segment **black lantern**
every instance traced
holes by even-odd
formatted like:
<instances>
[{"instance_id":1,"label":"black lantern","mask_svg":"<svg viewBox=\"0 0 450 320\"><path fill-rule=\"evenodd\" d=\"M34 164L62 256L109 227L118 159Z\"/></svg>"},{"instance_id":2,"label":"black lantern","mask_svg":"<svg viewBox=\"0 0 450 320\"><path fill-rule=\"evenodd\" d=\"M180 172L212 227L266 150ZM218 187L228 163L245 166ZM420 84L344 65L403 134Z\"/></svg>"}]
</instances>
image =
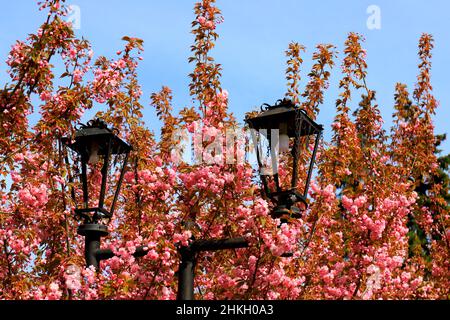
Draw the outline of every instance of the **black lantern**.
<instances>
[{"instance_id":1,"label":"black lantern","mask_svg":"<svg viewBox=\"0 0 450 320\"><path fill-rule=\"evenodd\" d=\"M81 125L77 130L74 138L63 138L62 142L70 152L66 158L69 167L73 168L74 172L69 174L69 179L71 183L72 195L76 207L75 214L84 220L84 225L79 228L79 232L82 236L89 232L103 232L103 236L108 234L107 227L100 223L106 220L109 221L113 215L126 168L129 154L132 148L129 144L118 137L116 129L110 129L100 118L89 122L85 125Z\"/></svg>"},{"instance_id":2,"label":"black lantern","mask_svg":"<svg viewBox=\"0 0 450 320\"><path fill-rule=\"evenodd\" d=\"M307 196L315 161L317 150L322 136L323 126L316 123L309 117L305 111L296 106L289 99L280 100L273 106L266 104L262 106L261 113L256 116L246 118L246 122L250 127L256 152L261 178L265 194L275 205L273 212L273 217L285 221L291 218L301 218L301 211L296 204L302 203L305 209L307 205Z\"/></svg>"}]
</instances>

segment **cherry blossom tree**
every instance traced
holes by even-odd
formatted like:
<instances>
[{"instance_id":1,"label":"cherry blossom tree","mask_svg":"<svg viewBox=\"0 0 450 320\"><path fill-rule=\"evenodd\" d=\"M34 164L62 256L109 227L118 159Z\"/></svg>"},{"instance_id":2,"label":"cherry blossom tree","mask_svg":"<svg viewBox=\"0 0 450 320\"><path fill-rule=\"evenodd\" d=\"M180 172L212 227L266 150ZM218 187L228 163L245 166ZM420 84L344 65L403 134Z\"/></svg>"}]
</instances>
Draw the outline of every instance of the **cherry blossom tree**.
<instances>
[{"instance_id":1,"label":"cherry blossom tree","mask_svg":"<svg viewBox=\"0 0 450 320\"><path fill-rule=\"evenodd\" d=\"M144 45L141 39L124 37L124 46L112 57L94 57L89 41L75 37L71 24L64 21L67 9L63 0L45 0L38 5L48 13L47 19L35 34L14 44L7 61L11 80L0 92L0 297L6 299L176 299L179 248L196 239L247 237L249 249L199 253L197 257L195 295L197 299L447 299L449 295L449 234L448 157L438 158L437 148L444 137L435 135L432 119L438 104L431 87L432 35L423 34L419 43L419 76L411 97L404 83L396 86L393 126L389 134L385 131L374 91L369 86L363 36L350 32L344 45L339 97L337 97L332 141L322 143L318 158L318 171L311 188L309 206L300 218L283 223L269 214L272 206L261 189L255 168L246 161L250 153L245 135L223 140L232 132L237 132L240 124L228 109L228 92L221 84L221 65L213 60L212 51L219 36L217 29L224 20L214 0L201 0L194 9L192 57L188 59L193 67L189 89L194 102L175 115L172 90L166 86L150 97L150 105L162 123L160 140L143 123L142 89L137 79L137 71ZM69 194L71 172L65 163L66 153L60 141L63 136L72 135L84 112L100 104L105 107L96 115L119 130L121 137L134 146L127 169L117 211L110 224L111 233L102 244L114 251L115 257L102 263L100 272L84 267L83 238L76 234L78 223L73 214L74 203ZM319 113L339 54L334 44L319 44L312 55L313 65L303 90L301 72L305 47L292 42L287 49L287 97L303 108L314 120ZM183 131L194 135L194 162L180 157L180 146L192 147L183 143ZM133 257L136 247L144 245L149 253L139 260ZM28 124L28 115L39 112L39 121L33 127ZM60 59L65 67L61 75L54 65ZM352 114L351 101L359 96L359 105ZM279 175L290 174L288 164Z\"/></svg>"}]
</instances>

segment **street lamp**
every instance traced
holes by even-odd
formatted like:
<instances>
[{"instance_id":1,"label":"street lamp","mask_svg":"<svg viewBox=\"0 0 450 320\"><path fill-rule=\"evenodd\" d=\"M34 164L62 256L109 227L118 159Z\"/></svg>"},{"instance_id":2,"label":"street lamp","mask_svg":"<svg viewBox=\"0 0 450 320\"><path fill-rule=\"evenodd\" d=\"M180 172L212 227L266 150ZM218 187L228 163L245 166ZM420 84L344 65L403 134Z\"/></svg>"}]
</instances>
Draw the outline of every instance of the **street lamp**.
<instances>
[{"instance_id":1,"label":"street lamp","mask_svg":"<svg viewBox=\"0 0 450 320\"><path fill-rule=\"evenodd\" d=\"M307 207L307 196L317 151L324 127L316 123L309 117L305 111L295 105L289 99L279 100L272 106L265 103L261 108L262 112L255 116L247 117L245 121L250 127L256 153L259 171L265 194L275 205L272 214L273 218L279 218L285 222L291 218L301 218L301 211L296 205L300 203Z\"/></svg>"},{"instance_id":2,"label":"street lamp","mask_svg":"<svg viewBox=\"0 0 450 320\"><path fill-rule=\"evenodd\" d=\"M87 266L93 266L98 270L100 261L114 256L111 250L100 250L100 239L109 234L107 225L113 216L120 191L129 155L132 149L131 145L119 138L116 129L110 129L104 121L97 119L89 121L86 125L82 125L77 130L73 139L68 137L62 139L63 144L70 151L72 162L66 157L69 173L72 197L75 203L75 215L83 220L83 224L78 229L78 234L85 237L85 256ZM145 250L141 247L136 250L135 256L144 256ZM118 176L117 183L113 184L114 176ZM70 172L73 167L74 173Z\"/></svg>"}]
</instances>

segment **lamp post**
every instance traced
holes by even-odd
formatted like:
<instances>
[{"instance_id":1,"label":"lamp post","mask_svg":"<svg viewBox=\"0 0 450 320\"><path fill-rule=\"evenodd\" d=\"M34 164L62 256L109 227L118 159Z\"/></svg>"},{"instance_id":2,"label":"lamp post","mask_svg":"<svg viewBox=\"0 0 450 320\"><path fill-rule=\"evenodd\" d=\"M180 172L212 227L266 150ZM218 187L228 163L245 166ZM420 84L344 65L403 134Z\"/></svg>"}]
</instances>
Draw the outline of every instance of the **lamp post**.
<instances>
[{"instance_id":1,"label":"lamp post","mask_svg":"<svg viewBox=\"0 0 450 320\"><path fill-rule=\"evenodd\" d=\"M297 107L289 100L280 100L273 106L265 104L261 114L246 118L246 122L252 130L252 135L257 152L257 158L265 195L274 202L275 206L272 213L273 218L280 218L282 222L287 222L290 218L301 218L301 210L294 205L300 202L307 206L307 196L317 151L323 130L322 126L314 122L304 111ZM248 247L248 242L242 238L233 238L233 239L193 241L190 245L179 249L181 260L179 269L178 300L193 300L194 294L194 282L196 258L197 253L205 251L215 251ZM291 177L279 177L279 167L280 163L292 168ZM284 257L290 257L292 253L285 253Z\"/></svg>"},{"instance_id":2,"label":"lamp post","mask_svg":"<svg viewBox=\"0 0 450 320\"><path fill-rule=\"evenodd\" d=\"M266 105L262 113L254 117L248 117L246 121L252 130L252 134L257 151L257 158L265 195L276 204L272 216L285 222L292 218L301 217L301 212L295 205L300 202L307 206L306 200L317 150L322 133L323 127L317 124L302 110L297 107L289 100L279 100L274 106ZM85 237L85 257L87 266L94 266L98 271L101 261L115 257L111 249L101 249L101 239L109 234L107 225L113 216L130 153L132 149L131 145L119 138L115 129L110 129L103 120L95 119L82 126L76 132L74 138L63 138L62 142L71 152L75 174L69 174L72 197L76 205L75 214L84 221L78 228L78 234ZM178 300L193 300L195 269L198 253L204 252L244 248L249 247L245 238L229 238L225 239L194 240L187 246L179 248L180 260L178 275ZM279 163L292 167L292 175L289 180L284 176L280 177L279 170ZM145 256L148 252L145 247L139 247L134 254L135 258ZM118 180L114 187L112 176L118 173ZM305 174L305 179L300 179L302 168ZM68 168L72 165L67 155Z\"/></svg>"},{"instance_id":3,"label":"lamp post","mask_svg":"<svg viewBox=\"0 0 450 320\"><path fill-rule=\"evenodd\" d=\"M261 113L255 116L246 118L246 122L250 128L256 152L260 175L265 195L275 204L272 213L273 218L278 218L285 222L292 218L301 218L301 211L296 205L301 202L306 208L308 192L317 151L324 127L318 124L311 119L305 111L295 105L288 99L280 100L274 105L263 104ZM289 168L293 168L289 176Z\"/></svg>"},{"instance_id":4,"label":"lamp post","mask_svg":"<svg viewBox=\"0 0 450 320\"><path fill-rule=\"evenodd\" d=\"M116 129L110 129L100 118L91 121L77 129L74 138L62 138L62 142L71 153L73 163L66 157L69 173L72 197L75 203L75 215L83 220L83 224L78 227L78 234L85 237L85 257L87 266L94 266L98 271L101 260L111 259L114 255L110 249L100 249L101 239L109 234L107 225L112 218L120 191L129 155L133 147L118 137ZM134 257L140 257L146 255L147 251L142 247L137 247ZM113 179L116 172L120 175L114 187ZM75 169L72 174L70 168Z\"/></svg>"}]
</instances>

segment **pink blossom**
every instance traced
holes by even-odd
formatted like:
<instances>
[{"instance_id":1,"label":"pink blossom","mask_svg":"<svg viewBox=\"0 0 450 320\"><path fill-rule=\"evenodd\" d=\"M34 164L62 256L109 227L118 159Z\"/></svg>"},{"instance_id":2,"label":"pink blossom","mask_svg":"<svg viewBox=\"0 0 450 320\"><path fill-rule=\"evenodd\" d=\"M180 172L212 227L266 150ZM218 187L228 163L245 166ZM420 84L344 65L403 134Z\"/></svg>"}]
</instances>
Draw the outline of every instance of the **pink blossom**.
<instances>
[{"instance_id":1,"label":"pink blossom","mask_svg":"<svg viewBox=\"0 0 450 320\"><path fill-rule=\"evenodd\" d=\"M117 66L122 69L126 67L126 61L123 59L121 59L117 61Z\"/></svg>"},{"instance_id":2,"label":"pink blossom","mask_svg":"<svg viewBox=\"0 0 450 320\"><path fill-rule=\"evenodd\" d=\"M174 242L177 243L181 243L182 246L187 246L189 245L189 241L192 237L192 232L190 231L185 231L181 234L175 234L173 238Z\"/></svg>"},{"instance_id":3,"label":"pink blossom","mask_svg":"<svg viewBox=\"0 0 450 320\"><path fill-rule=\"evenodd\" d=\"M402 257L398 256L394 256L392 259L392 260L395 264L396 268L397 267L403 266L402 265L404 261L404 259Z\"/></svg>"},{"instance_id":4,"label":"pink blossom","mask_svg":"<svg viewBox=\"0 0 450 320\"><path fill-rule=\"evenodd\" d=\"M62 291L60 289L58 284L54 282L52 283L51 283L49 287L50 291L47 293L47 297L45 297L49 300L58 300L60 299L62 295Z\"/></svg>"},{"instance_id":5,"label":"pink blossom","mask_svg":"<svg viewBox=\"0 0 450 320\"><path fill-rule=\"evenodd\" d=\"M201 16L197 18L197 21L202 25L204 25L206 21L206 18L203 16Z\"/></svg>"},{"instance_id":6,"label":"pink blossom","mask_svg":"<svg viewBox=\"0 0 450 320\"><path fill-rule=\"evenodd\" d=\"M226 101L228 100L229 94L227 90L223 90L219 93L218 98L219 96L219 100Z\"/></svg>"},{"instance_id":7,"label":"pink blossom","mask_svg":"<svg viewBox=\"0 0 450 320\"><path fill-rule=\"evenodd\" d=\"M419 285L423 283L423 278L424 277L420 276L411 281L410 286L411 284L412 289L416 289Z\"/></svg>"},{"instance_id":8,"label":"pink blossom","mask_svg":"<svg viewBox=\"0 0 450 320\"><path fill-rule=\"evenodd\" d=\"M82 70L78 69L76 69L75 71L74 69L73 75L73 79L74 83L77 83L81 82L83 74Z\"/></svg>"},{"instance_id":9,"label":"pink blossom","mask_svg":"<svg viewBox=\"0 0 450 320\"><path fill-rule=\"evenodd\" d=\"M81 289L80 275L79 274L76 274L72 275L67 275L65 281L65 283L68 289L72 290L77 291Z\"/></svg>"},{"instance_id":10,"label":"pink blossom","mask_svg":"<svg viewBox=\"0 0 450 320\"><path fill-rule=\"evenodd\" d=\"M35 199L32 195L28 189L23 189L18 192L18 196L21 201L25 204L30 206L34 206L35 204Z\"/></svg>"},{"instance_id":11,"label":"pink blossom","mask_svg":"<svg viewBox=\"0 0 450 320\"><path fill-rule=\"evenodd\" d=\"M153 249L149 251L147 255L147 256L150 260L154 260L158 259L159 256L158 253L154 250Z\"/></svg>"},{"instance_id":12,"label":"pink blossom","mask_svg":"<svg viewBox=\"0 0 450 320\"><path fill-rule=\"evenodd\" d=\"M330 198L334 198L335 196L334 190L334 186L332 185L328 185L323 191L323 195L326 197Z\"/></svg>"},{"instance_id":13,"label":"pink blossom","mask_svg":"<svg viewBox=\"0 0 450 320\"><path fill-rule=\"evenodd\" d=\"M335 130L339 130L341 127L341 123L339 122L334 122L332 125L333 129Z\"/></svg>"},{"instance_id":14,"label":"pink blossom","mask_svg":"<svg viewBox=\"0 0 450 320\"><path fill-rule=\"evenodd\" d=\"M11 178L14 183L18 183L22 181L22 179L21 175L15 172L11 172Z\"/></svg>"},{"instance_id":15,"label":"pink blossom","mask_svg":"<svg viewBox=\"0 0 450 320\"><path fill-rule=\"evenodd\" d=\"M43 101L50 101L52 97L52 96L51 92L47 91L43 91L40 95L40 99Z\"/></svg>"},{"instance_id":16,"label":"pink blossom","mask_svg":"<svg viewBox=\"0 0 450 320\"><path fill-rule=\"evenodd\" d=\"M204 25L206 28L211 29L215 29L216 26L214 22L212 21L207 21Z\"/></svg>"},{"instance_id":17,"label":"pink blossom","mask_svg":"<svg viewBox=\"0 0 450 320\"><path fill-rule=\"evenodd\" d=\"M350 210L350 208L351 208L353 204L353 200L352 200L346 196L344 195L342 198L342 203L345 209Z\"/></svg>"},{"instance_id":18,"label":"pink blossom","mask_svg":"<svg viewBox=\"0 0 450 320\"><path fill-rule=\"evenodd\" d=\"M329 268L327 266L323 266L319 268L318 271L319 275L322 277L323 277L329 273Z\"/></svg>"},{"instance_id":19,"label":"pink blossom","mask_svg":"<svg viewBox=\"0 0 450 320\"><path fill-rule=\"evenodd\" d=\"M363 195L364 196L361 196L356 199L355 199L354 203L358 208L362 208L367 202L367 197Z\"/></svg>"}]
</instances>

